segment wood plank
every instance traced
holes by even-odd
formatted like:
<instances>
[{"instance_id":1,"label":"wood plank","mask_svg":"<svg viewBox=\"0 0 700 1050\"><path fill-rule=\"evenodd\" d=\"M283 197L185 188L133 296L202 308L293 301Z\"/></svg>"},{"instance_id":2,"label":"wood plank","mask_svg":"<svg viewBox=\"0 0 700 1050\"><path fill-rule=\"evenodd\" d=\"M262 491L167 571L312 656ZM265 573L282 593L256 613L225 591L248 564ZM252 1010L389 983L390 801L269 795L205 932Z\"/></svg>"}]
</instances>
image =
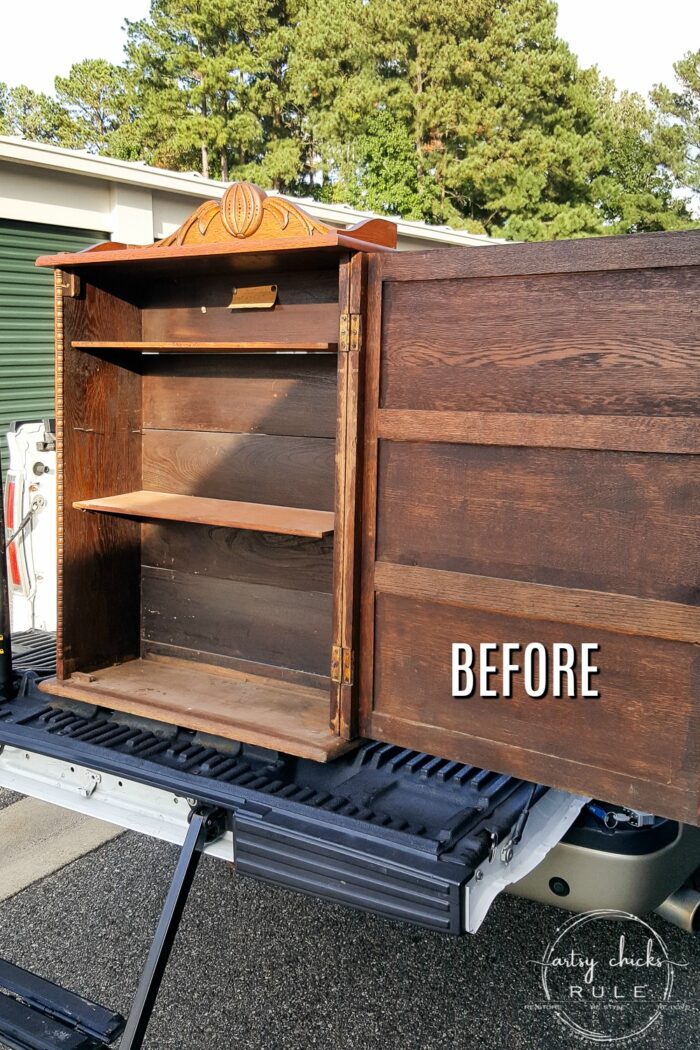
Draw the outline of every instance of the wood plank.
<instances>
[{"instance_id":1,"label":"wood plank","mask_svg":"<svg viewBox=\"0 0 700 1050\"><path fill-rule=\"evenodd\" d=\"M162 298L158 292L148 292L149 302L143 312L143 339L161 343L199 341L246 343L264 342L283 347L298 342L303 350L309 343L337 347L339 330L339 311L337 299L337 278L333 301L308 301L281 302L269 311L236 312L229 309L234 283L237 288L241 282L229 275L223 281L219 278L212 281L213 288L205 290L180 282L176 290L180 297L161 305ZM283 276L276 279L282 300L289 298ZM159 295L157 304L151 301L153 294ZM318 294L325 295L325 286Z\"/></svg>"},{"instance_id":2,"label":"wood plank","mask_svg":"<svg viewBox=\"0 0 700 1050\"><path fill-rule=\"evenodd\" d=\"M423 723L414 723L401 718L375 712L364 725L366 734L374 739L390 741L402 747L434 754L460 762L464 753L472 756L470 763L495 772L523 778L581 795L590 795L592 779L600 787L599 796L609 801L618 800L618 804L694 825L700 824L700 801L688 781L661 781L626 775L615 769L601 770L575 758L575 753L548 755L521 746L515 741L502 742L485 736L477 737L468 733L447 739L442 729Z\"/></svg>"},{"instance_id":3,"label":"wood plank","mask_svg":"<svg viewBox=\"0 0 700 1050\"><path fill-rule=\"evenodd\" d=\"M338 349L337 343L319 342L244 341L237 342L227 341L188 341L164 342L97 340L75 341L71 345L76 349L101 350L108 349L147 352L169 353L192 352L198 351L207 352L243 353L260 352L286 353L294 351L315 352L330 352Z\"/></svg>"},{"instance_id":4,"label":"wood plank","mask_svg":"<svg viewBox=\"0 0 700 1050\"><path fill-rule=\"evenodd\" d=\"M700 458L597 451L381 442L379 462L378 558L384 561L529 582L628 594L697 606L700 596Z\"/></svg>"},{"instance_id":5,"label":"wood plank","mask_svg":"<svg viewBox=\"0 0 700 1050\"><path fill-rule=\"evenodd\" d=\"M161 492L139 490L112 496L75 501L73 505L76 509L130 517L188 522L264 532L274 532L292 535L321 538L332 532L334 515L328 512L181 495Z\"/></svg>"},{"instance_id":6,"label":"wood plank","mask_svg":"<svg viewBox=\"0 0 700 1050\"><path fill-rule=\"evenodd\" d=\"M272 585L293 590L332 593L333 536L319 540L286 535L170 522L166 523L144 523L142 527L142 558L144 565L243 582Z\"/></svg>"},{"instance_id":7,"label":"wood plank","mask_svg":"<svg viewBox=\"0 0 700 1050\"><path fill-rule=\"evenodd\" d=\"M328 674L322 675L290 668L268 664L233 656L229 656L152 640L142 639L141 652L142 659L154 656L165 656L208 665L215 667L237 671L249 675L265 677L269 679L280 680L324 690L328 693L331 684Z\"/></svg>"},{"instance_id":8,"label":"wood plank","mask_svg":"<svg viewBox=\"0 0 700 1050\"><path fill-rule=\"evenodd\" d=\"M697 266L700 262L700 231L686 231L642 234L622 237L604 237L564 240L545 243L489 245L483 251L446 249L406 253L391 253L381 256L379 272L383 281L404 281L508 277L514 275L533 276L551 274Z\"/></svg>"},{"instance_id":9,"label":"wood plank","mask_svg":"<svg viewBox=\"0 0 700 1050\"><path fill-rule=\"evenodd\" d=\"M75 669L87 670L139 654L139 591L140 527L136 523L116 518L101 521L73 509L73 501L96 496L101 492L133 489L141 485L141 376L117 361L109 361L71 349L72 341L79 338L99 338L107 334L126 339L140 338L140 312L135 306L88 283L80 298L64 296L57 298L56 323L57 494L58 512L58 617L57 641L58 673L68 675Z\"/></svg>"},{"instance_id":10,"label":"wood plank","mask_svg":"<svg viewBox=\"0 0 700 1050\"><path fill-rule=\"evenodd\" d=\"M290 683L165 657L152 657L133 661L93 672L91 681L43 682L42 687L46 692L224 737L273 749L321 762L328 761L355 746L331 733L328 727L328 697L325 691Z\"/></svg>"},{"instance_id":11,"label":"wood plank","mask_svg":"<svg viewBox=\"0 0 700 1050\"><path fill-rule=\"evenodd\" d=\"M245 583L144 566L142 578L142 629L145 642L159 642L213 654L208 662L217 663L216 656L231 657L321 675L329 675L331 650L332 595L322 593L285 589L279 586Z\"/></svg>"},{"instance_id":12,"label":"wood plank","mask_svg":"<svg viewBox=\"0 0 700 1050\"><path fill-rule=\"evenodd\" d=\"M334 506L334 463L335 441L319 438L154 430L144 430L143 435L143 488L189 495L331 511Z\"/></svg>"},{"instance_id":13,"label":"wood plank","mask_svg":"<svg viewBox=\"0 0 700 1050\"><path fill-rule=\"evenodd\" d=\"M479 765L485 756L480 741L486 740L527 750L538 763L527 776L539 775L546 784L558 784L556 756L572 757L589 767L589 784L597 794L608 782L597 773L608 770L657 783L675 782L697 791L698 742L696 700L697 651L693 645L662 639L640 638L569 624L564 639L571 644L594 643L600 646L593 662L600 669L594 680L600 699L556 698L550 689L537 701L525 695L521 674L514 677L512 699L456 698L451 695L451 645L465 641L477 649L482 642L518 641L523 647L539 641L551 652L552 644L562 640L562 628L555 623L440 604L432 601L378 594L376 606L375 712L415 725L432 726L441 730L443 743L435 753ZM489 683L502 694L500 671ZM654 683L653 703L649 701L648 684L651 675Z\"/></svg>"},{"instance_id":14,"label":"wood plank","mask_svg":"<svg viewBox=\"0 0 700 1050\"><path fill-rule=\"evenodd\" d=\"M591 590L559 587L378 561L375 571L374 583L378 592L418 599L424 598L442 604L454 605L532 619L549 620L634 635L700 643L700 608L669 602Z\"/></svg>"},{"instance_id":15,"label":"wood plank","mask_svg":"<svg viewBox=\"0 0 700 1050\"><path fill-rule=\"evenodd\" d=\"M700 267L684 269L605 272L572 275L560 274L537 278L507 277L474 281L449 280L384 284L382 321L382 407L426 410L633 415L696 415L700 406L700 361L696 331L696 305L700 292Z\"/></svg>"},{"instance_id":16,"label":"wood plank","mask_svg":"<svg viewBox=\"0 0 700 1050\"><path fill-rule=\"evenodd\" d=\"M498 412L427 411L412 409L380 409L378 413L378 437L395 441L414 441L555 448L571 448L688 454L700 454L700 420L696 417L612 416L561 414L557 415Z\"/></svg>"},{"instance_id":17,"label":"wood plank","mask_svg":"<svg viewBox=\"0 0 700 1050\"><path fill-rule=\"evenodd\" d=\"M202 356L175 355L143 358L143 424L145 428L265 434L287 436L336 438L336 413L337 359L331 355L300 355L276 357L243 355L230 358Z\"/></svg>"}]
</instances>

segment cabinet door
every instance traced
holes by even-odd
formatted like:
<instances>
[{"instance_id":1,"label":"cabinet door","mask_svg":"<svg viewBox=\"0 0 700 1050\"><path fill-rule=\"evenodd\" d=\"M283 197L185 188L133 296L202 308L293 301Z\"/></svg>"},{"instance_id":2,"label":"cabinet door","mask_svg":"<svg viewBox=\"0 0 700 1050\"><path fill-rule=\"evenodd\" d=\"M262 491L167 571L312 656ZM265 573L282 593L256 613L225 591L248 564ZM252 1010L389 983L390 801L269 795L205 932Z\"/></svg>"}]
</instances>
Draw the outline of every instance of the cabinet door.
<instances>
[{"instance_id":1,"label":"cabinet door","mask_svg":"<svg viewBox=\"0 0 700 1050\"><path fill-rule=\"evenodd\" d=\"M700 469L698 457L700 234L693 232L546 244L501 246L372 257L370 267L366 372L360 673L360 728L363 735L698 824L700 697L698 513ZM535 699L521 673L512 675L512 697L504 698L501 650L488 661L498 667L486 683L499 697L452 695L452 645L469 644L477 653L481 643L519 643L512 660L524 667L527 647L540 642L550 667L545 694ZM574 646L574 696L566 695L572 678L551 673L555 646ZM598 672L588 681L600 694L597 699L582 696L580 666L584 645ZM536 671L541 650L527 650Z\"/></svg>"}]
</instances>

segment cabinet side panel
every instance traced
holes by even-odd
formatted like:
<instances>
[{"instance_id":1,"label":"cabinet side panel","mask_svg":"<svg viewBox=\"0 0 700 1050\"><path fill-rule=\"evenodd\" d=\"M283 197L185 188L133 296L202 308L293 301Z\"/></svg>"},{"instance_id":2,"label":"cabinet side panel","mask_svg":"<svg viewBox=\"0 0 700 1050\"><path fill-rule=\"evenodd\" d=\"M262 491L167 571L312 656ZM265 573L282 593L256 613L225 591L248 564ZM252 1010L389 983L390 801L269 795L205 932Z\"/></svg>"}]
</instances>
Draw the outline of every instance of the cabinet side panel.
<instances>
[{"instance_id":1,"label":"cabinet side panel","mask_svg":"<svg viewBox=\"0 0 700 1050\"><path fill-rule=\"evenodd\" d=\"M73 350L71 341L104 338L139 339L141 334L140 313L137 307L85 282L78 296L72 297L58 292L60 274L57 278L57 441L58 445L59 595L58 677L64 680L75 671L89 671L139 655L139 595L140 525L108 515L93 515L73 509L73 502L141 488L141 377L133 362Z\"/></svg>"}]
</instances>

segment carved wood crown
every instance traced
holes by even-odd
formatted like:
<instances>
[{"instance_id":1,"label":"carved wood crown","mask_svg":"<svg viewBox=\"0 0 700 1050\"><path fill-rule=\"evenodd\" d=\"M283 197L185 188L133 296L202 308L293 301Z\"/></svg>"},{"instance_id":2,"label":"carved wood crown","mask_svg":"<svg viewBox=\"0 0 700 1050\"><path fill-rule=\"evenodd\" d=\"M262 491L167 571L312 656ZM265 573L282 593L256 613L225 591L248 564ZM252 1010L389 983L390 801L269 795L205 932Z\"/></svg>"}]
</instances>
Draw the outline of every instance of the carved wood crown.
<instances>
[{"instance_id":1,"label":"carved wood crown","mask_svg":"<svg viewBox=\"0 0 700 1050\"><path fill-rule=\"evenodd\" d=\"M330 233L333 229L316 221L295 204L283 198L269 196L260 187L248 182L234 182L227 189L220 201L206 201L172 234L156 243L161 247L220 243L234 238L242 240L248 238L273 239L286 237L303 238Z\"/></svg>"}]
</instances>

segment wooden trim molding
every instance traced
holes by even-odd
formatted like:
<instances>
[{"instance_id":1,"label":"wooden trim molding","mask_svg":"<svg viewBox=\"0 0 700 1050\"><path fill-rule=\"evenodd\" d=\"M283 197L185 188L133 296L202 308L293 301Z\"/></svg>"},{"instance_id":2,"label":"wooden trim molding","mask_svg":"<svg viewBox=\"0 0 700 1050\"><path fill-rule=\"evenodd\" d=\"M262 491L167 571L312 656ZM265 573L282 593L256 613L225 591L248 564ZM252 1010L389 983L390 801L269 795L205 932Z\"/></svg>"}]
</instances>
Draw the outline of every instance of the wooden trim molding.
<instances>
[{"instance_id":1,"label":"wooden trim molding","mask_svg":"<svg viewBox=\"0 0 700 1050\"><path fill-rule=\"evenodd\" d=\"M379 409L378 414L378 437L387 440L506 446L515 446L687 454L700 454L700 420L692 417L552 414L489 412L438 411L406 409Z\"/></svg>"},{"instance_id":2,"label":"wooden trim molding","mask_svg":"<svg viewBox=\"0 0 700 1050\"><path fill-rule=\"evenodd\" d=\"M374 587L377 592L425 600L439 604L462 606L518 617L576 624L629 635L654 637L693 643L700 643L700 609L672 602L626 595L504 579L379 561L375 566Z\"/></svg>"},{"instance_id":3,"label":"wooden trim molding","mask_svg":"<svg viewBox=\"0 0 700 1050\"><path fill-rule=\"evenodd\" d=\"M244 181L231 183L221 199L208 201L198 207L176 231L152 245L143 246L103 243L80 252L41 257L36 261L38 266L73 266L96 262L136 261L205 253L268 251L289 248L348 248L358 250L382 251L395 249L397 241L397 227L393 222L379 218L366 220L344 230L326 225L313 218L294 202L278 196L270 196L255 184Z\"/></svg>"}]
</instances>

